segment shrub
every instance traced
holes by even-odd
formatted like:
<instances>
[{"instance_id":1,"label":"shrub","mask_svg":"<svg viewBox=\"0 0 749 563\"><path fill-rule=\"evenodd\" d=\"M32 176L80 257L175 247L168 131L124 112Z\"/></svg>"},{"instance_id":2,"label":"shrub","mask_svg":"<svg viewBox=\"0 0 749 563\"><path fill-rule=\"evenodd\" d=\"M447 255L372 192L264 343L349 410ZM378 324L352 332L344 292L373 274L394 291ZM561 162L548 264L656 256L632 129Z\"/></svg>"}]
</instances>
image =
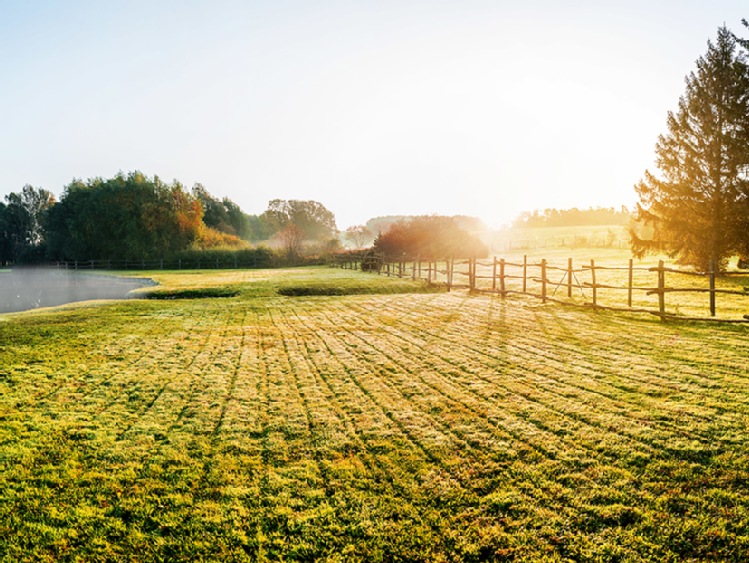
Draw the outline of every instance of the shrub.
<instances>
[{"instance_id":1,"label":"shrub","mask_svg":"<svg viewBox=\"0 0 749 563\"><path fill-rule=\"evenodd\" d=\"M392 224L388 231L379 235L375 241L374 250L388 258L403 257L412 258L419 257L425 259L441 259L447 257L463 258L470 257L487 257L489 248L478 238L459 227L454 218L441 216L423 216Z\"/></svg>"}]
</instances>

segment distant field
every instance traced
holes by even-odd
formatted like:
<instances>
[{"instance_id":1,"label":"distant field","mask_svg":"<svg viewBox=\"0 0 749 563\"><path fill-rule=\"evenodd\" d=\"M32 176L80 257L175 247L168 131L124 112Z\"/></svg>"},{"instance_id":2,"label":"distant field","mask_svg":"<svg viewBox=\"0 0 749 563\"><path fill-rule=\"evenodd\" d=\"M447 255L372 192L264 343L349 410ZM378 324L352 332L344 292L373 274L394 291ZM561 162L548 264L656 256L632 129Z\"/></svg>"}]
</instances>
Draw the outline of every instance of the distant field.
<instances>
[{"instance_id":1,"label":"distant field","mask_svg":"<svg viewBox=\"0 0 749 563\"><path fill-rule=\"evenodd\" d=\"M545 305L526 297L504 302L495 297L438 292L414 282L326 268L277 270L138 273L161 282L152 299L71 306L0 316L0 561L749 561L749 331L748 327L665 323L650 318Z\"/></svg>"},{"instance_id":2,"label":"distant field","mask_svg":"<svg viewBox=\"0 0 749 563\"><path fill-rule=\"evenodd\" d=\"M536 250L546 248L564 247L571 248L606 248L629 249L629 235L627 227L619 225L599 225L597 226L542 227L518 228L510 228L497 231L492 241L492 251L499 253L521 250Z\"/></svg>"}]
</instances>

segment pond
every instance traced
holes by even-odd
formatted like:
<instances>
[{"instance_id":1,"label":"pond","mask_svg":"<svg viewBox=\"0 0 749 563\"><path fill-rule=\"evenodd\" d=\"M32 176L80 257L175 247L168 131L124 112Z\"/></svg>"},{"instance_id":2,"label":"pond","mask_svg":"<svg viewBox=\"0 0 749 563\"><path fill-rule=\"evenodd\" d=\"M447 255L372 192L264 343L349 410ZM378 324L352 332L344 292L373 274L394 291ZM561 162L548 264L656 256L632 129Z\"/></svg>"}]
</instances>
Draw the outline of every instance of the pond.
<instances>
[{"instance_id":1,"label":"pond","mask_svg":"<svg viewBox=\"0 0 749 563\"><path fill-rule=\"evenodd\" d=\"M15 312L82 301L105 299L126 299L131 291L146 286L154 285L154 281L143 278L122 278L96 274L43 269L16 269L8 271L0 271L0 313Z\"/></svg>"}]
</instances>

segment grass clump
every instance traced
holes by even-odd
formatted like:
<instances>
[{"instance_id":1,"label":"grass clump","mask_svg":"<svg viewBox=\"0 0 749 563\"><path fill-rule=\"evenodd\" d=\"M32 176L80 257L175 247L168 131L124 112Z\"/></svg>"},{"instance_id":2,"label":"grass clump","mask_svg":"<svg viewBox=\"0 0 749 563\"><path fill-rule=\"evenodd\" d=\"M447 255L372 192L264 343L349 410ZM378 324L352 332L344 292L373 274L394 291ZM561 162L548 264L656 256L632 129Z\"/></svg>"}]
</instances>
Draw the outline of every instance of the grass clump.
<instances>
[{"instance_id":1,"label":"grass clump","mask_svg":"<svg viewBox=\"0 0 749 563\"><path fill-rule=\"evenodd\" d=\"M278 291L279 295L295 297L314 296L333 296L414 293L434 293L444 291L444 286L430 285L420 282L415 282L399 280L393 280L389 283L351 284L310 283L303 285L290 285L279 287Z\"/></svg>"},{"instance_id":2,"label":"grass clump","mask_svg":"<svg viewBox=\"0 0 749 563\"><path fill-rule=\"evenodd\" d=\"M226 298L235 297L240 294L239 288L223 287L209 287L207 288L167 289L159 291L153 291L144 295L148 299L166 300L173 299L192 299L215 298Z\"/></svg>"}]
</instances>

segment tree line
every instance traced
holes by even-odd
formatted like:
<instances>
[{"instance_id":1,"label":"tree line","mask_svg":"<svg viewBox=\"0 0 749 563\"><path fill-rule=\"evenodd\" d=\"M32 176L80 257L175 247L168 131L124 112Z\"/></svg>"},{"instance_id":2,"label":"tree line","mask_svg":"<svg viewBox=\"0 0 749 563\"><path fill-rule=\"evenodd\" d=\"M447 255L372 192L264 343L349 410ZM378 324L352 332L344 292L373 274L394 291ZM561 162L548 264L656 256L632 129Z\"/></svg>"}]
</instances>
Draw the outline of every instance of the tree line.
<instances>
[{"instance_id":1,"label":"tree line","mask_svg":"<svg viewBox=\"0 0 749 563\"><path fill-rule=\"evenodd\" d=\"M177 181L166 183L156 176L151 178L137 171L107 179L74 180L64 188L59 202L49 191L27 185L19 192L9 194L0 205L0 265L38 263L46 261L85 261L92 260L131 261L186 257L185 251L228 250L240 251L259 241L271 244L282 257L296 259L305 251L318 255L341 250L334 214L319 202L275 199L269 202L267 210L259 215L247 215L232 200L215 198L201 183L188 190ZM367 223L378 233L374 236L369 227L362 225L348 228L341 237L356 248L370 246L373 252L390 256L412 256L433 257L486 255L487 249L479 237L468 231L483 231L486 227L479 219L462 216L394 216L374 218Z\"/></svg>"},{"instance_id":2,"label":"tree line","mask_svg":"<svg viewBox=\"0 0 749 563\"><path fill-rule=\"evenodd\" d=\"M564 210L550 208L521 213L512 223L513 228L534 227L556 227L579 226L599 226L612 225L625 226L629 225L631 218L629 210L624 206L618 209L611 207L600 207L584 209L573 208Z\"/></svg>"},{"instance_id":3,"label":"tree line","mask_svg":"<svg viewBox=\"0 0 749 563\"><path fill-rule=\"evenodd\" d=\"M230 199L217 199L198 183L190 191L178 182L166 183L156 176L150 178L137 171L107 179L74 180L65 187L59 202L49 191L27 185L20 191L9 194L0 205L0 265L62 260L132 260L170 257L189 249L200 250L219 248L242 249L255 242L273 240L288 255L297 256L304 243L332 244L337 234L334 215L317 201L273 200L262 215L247 215ZM290 232L295 234L291 243L284 235Z\"/></svg>"}]
</instances>

